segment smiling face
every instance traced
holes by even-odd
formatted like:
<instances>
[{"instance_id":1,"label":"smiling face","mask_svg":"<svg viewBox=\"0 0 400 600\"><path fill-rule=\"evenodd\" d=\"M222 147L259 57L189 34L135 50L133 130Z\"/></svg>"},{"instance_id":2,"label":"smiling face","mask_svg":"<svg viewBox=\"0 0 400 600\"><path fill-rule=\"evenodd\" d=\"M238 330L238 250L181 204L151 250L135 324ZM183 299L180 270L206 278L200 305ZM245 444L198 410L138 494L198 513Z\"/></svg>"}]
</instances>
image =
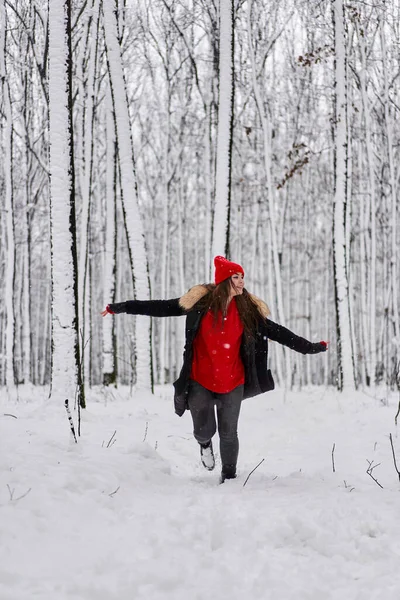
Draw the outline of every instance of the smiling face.
<instances>
[{"instance_id":1,"label":"smiling face","mask_svg":"<svg viewBox=\"0 0 400 600\"><path fill-rule=\"evenodd\" d=\"M240 295L243 293L244 283L244 275L241 273L235 273L235 274L231 276L230 281L231 279L231 296Z\"/></svg>"}]
</instances>

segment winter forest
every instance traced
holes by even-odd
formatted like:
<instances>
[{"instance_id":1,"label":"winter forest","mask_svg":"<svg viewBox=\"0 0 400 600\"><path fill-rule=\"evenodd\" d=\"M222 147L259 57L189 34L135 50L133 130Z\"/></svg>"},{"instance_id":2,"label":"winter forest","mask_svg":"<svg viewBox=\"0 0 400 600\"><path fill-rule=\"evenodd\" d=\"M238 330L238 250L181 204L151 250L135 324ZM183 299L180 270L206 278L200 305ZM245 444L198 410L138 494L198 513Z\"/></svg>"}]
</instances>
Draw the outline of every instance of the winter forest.
<instances>
[{"instance_id":1,"label":"winter forest","mask_svg":"<svg viewBox=\"0 0 400 600\"><path fill-rule=\"evenodd\" d=\"M311 340L329 339L330 351L310 360L271 343L270 362L277 383L290 389L312 384L373 391L377 385L399 386L400 319L399 314L400 247L398 202L400 186L400 5L399 0L363 2L336 0L63 0L0 0L0 282L0 384L10 390L21 384L51 385L55 395L73 398L78 388L81 407L85 402L85 387L126 384L142 389L174 381L180 368L185 320L125 316L101 318L106 303L134 298L177 298L196 283L211 281L213 255L222 254L244 265L247 289L268 302L272 319Z\"/></svg>"}]
</instances>

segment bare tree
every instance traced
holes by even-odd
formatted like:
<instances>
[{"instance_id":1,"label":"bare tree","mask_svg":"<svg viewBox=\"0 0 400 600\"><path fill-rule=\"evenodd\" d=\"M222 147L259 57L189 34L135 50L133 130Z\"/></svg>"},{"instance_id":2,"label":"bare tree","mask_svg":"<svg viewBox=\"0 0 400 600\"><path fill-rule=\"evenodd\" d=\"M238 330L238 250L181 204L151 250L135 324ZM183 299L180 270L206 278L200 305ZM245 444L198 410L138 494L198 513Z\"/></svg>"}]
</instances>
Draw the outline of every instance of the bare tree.
<instances>
[{"instance_id":1,"label":"bare tree","mask_svg":"<svg viewBox=\"0 0 400 600\"><path fill-rule=\"evenodd\" d=\"M13 389L15 384L14 373L14 354L15 332L14 299L15 253L15 233L13 199L13 118L10 94L9 79L7 75L6 66L7 25L5 0L1 0L0 5L0 74L2 86L3 109L5 121L4 136L5 155L4 166L5 181L4 208L6 216L6 229L7 249L5 283L5 301L7 325L6 330L6 355L5 382L8 389Z\"/></svg>"},{"instance_id":2,"label":"bare tree","mask_svg":"<svg viewBox=\"0 0 400 600\"><path fill-rule=\"evenodd\" d=\"M230 222L231 188L232 138L234 94L234 0L219 0L219 72L218 129L216 164L216 178L215 201L213 227L212 255L230 255Z\"/></svg>"},{"instance_id":3,"label":"bare tree","mask_svg":"<svg viewBox=\"0 0 400 600\"><path fill-rule=\"evenodd\" d=\"M338 358L338 385L340 389L355 389L355 383L351 342L351 334L347 268L346 225L347 169L347 157L348 137L346 112L347 108L346 90L347 86L346 65L346 47L344 25L344 9L342 0L332 0L332 6L335 40L335 110L334 125L335 147L335 179L334 218L333 226L334 232L334 264Z\"/></svg>"},{"instance_id":4,"label":"bare tree","mask_svg":"<svg viewBox=\"0 0 400 600\"><path fill-rule=\"evenodd\" d=\"M49 43L50 53L49 76L50 136L50 200L51 222L52 306L52 341L53 345L52 362L51 395L61 400L72 398L78 393L80 406L85 406L84 389L80 369L79 332L77 298L77 267L73 144L72 116L71 61L71 0L51 0L49 7Z\"/></svg>"}]
</instances>

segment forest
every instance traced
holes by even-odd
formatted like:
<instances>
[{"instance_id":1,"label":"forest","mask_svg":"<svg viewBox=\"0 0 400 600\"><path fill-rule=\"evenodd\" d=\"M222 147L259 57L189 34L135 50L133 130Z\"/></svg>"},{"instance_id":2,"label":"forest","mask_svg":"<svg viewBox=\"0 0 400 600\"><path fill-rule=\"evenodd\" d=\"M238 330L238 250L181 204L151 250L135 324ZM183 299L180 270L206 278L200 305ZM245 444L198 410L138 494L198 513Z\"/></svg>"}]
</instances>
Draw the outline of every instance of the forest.
<instances>
[{"instance_id":1,"label":"forest","mask_svg":"<svg viewBox=\"0 0 400 600\"><path fill-rule=\"evenodd\" d=\"M10 390L22 384L48 385L63 398L78 394L84 407L86 386L128 384L142 390L174 381L180 371L185 319L155 319L127 316L101 318L101 312L108 303L130 299L177 298L195 284L213 280L213 257L219 253L243 265L247 288L269 304L272 319L311 340L329 339L329 352L314 358L291 354L282 347L271 343L270 364L277 383L288 388L315 385L333 386L341 390L374 390L379 385L400 389L399 253L400 123L400 5L399 1L286 0L0 0L0 385Z\"/></svg>"}]
</instances>

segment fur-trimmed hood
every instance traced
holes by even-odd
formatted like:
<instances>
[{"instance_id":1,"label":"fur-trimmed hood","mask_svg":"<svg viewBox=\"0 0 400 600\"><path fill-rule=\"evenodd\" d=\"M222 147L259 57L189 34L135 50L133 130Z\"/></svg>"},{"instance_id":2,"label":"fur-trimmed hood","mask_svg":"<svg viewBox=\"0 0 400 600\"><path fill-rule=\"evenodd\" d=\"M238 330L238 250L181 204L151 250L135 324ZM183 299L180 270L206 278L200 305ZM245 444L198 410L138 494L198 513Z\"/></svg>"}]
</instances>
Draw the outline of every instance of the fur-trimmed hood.
<instances>
[{"instance_id":1,"label":"fur-trimmed hood","mask_svg":"<svg viewBox=\"0 0 400 600\"><path fill-rule=\"evenodd\" d=\"M200 284L193 287L179 299L179 303L182 308L187 311L191 309L195 304L209 292L209 289L204 285ZM253 302L256 304L261 316L264 318L268 317L270 313L269 309L266 303L254 295L253 294L249 294Z\"/></svg>"}]
</instances>

